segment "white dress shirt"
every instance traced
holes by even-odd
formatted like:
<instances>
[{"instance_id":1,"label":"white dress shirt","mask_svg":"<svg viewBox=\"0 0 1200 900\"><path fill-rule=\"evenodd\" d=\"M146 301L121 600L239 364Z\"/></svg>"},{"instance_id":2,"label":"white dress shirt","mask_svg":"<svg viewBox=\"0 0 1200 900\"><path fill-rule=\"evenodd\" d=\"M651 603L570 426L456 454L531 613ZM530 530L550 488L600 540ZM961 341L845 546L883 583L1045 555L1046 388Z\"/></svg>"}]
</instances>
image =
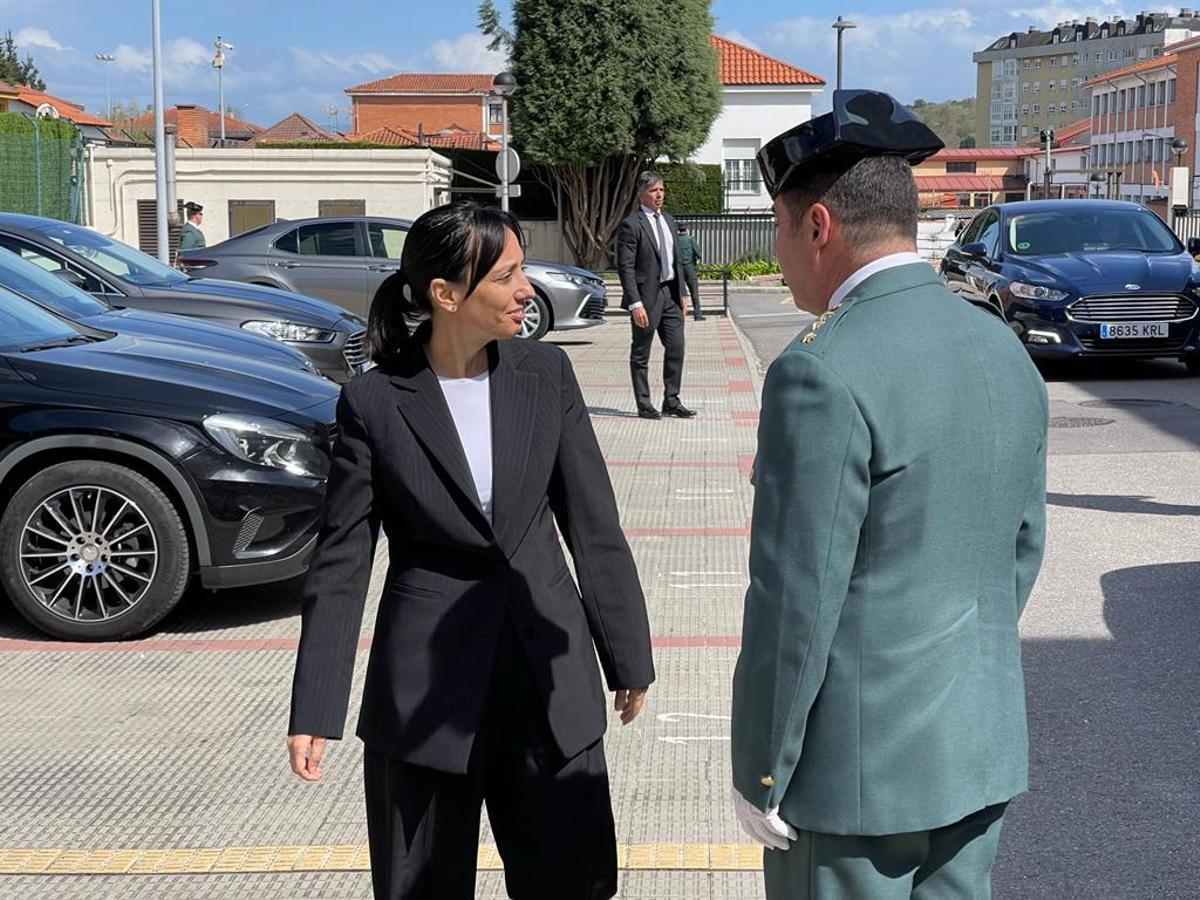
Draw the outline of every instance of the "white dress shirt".
<instances>
[{"instance_id":1,"label":"white dress shirt","mask_svg":"<svg viewBox=\"0 0 1200 900\"><path fill-rule=\"evenodd\" d=\"M829 311L836 310L854 288L873 275L888 269L915 263L929 264L915 252L908 251L887 255L874 260L857 270L836 289L831 298L828 307Z\"/></svg>"},{"instance_id":2,"label":"white dress shirt","mask_svg":"<svg viewBox=\"0 0 1200 900\"><path fill-rule=\"evenodd\" d=\"M489 372L486 370L479 375L468 378L447 378L437 376L450 411L474 481L481 508L488 520L492 522L492 505L493 483Z\"/></svg>"},{"instance_id":3,"label":"white dress shirt","mask_svg":"<svg viewBox=\"0 0 1200 900\"><path fill-rule=\"evenodd\" d=\"M670 280L674 273L674 243L671 239L669 226L661 214L644 205L640 205L641 212L647 217L651 232L653 233L656 249L662 250L659 246L659 239L658 222L661 222L662 233L667 239L665 253L659 252L660 260L665 256L666 262L666 272L671 273L669 277L664 279L660 271L660 284ZM630 303L628 308L630 312L643 306L641 300ZM655 216L659 216L657 222Z\"/></svg>"}]
</instances>

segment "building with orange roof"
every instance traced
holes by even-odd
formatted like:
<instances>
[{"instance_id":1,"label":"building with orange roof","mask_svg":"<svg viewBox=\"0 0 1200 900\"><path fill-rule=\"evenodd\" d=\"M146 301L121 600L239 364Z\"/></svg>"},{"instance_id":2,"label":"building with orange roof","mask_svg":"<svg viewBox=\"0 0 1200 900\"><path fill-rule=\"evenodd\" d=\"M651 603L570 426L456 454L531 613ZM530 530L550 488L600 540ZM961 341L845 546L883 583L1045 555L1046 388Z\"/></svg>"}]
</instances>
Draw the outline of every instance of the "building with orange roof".
<instances>
[{"instance_id":1,"label":"building with orange roof","mask_svg":"<svg viewBox=\"0 0 1200 900\"><path fill-rule=\"evenodd\" d=\"M60 97L22 85L6 85L0 82L0 111L19 112L34 116L65 119L80 127L85 142L93 144L104 144L109 142L108 130L113 124L103 117L90 112L80 106Z\"/></svg>"},{"instance_id":2,"label":"building with orange roof","mask_svg":"<svg viewBox=\"0 0 1200 900\"><path fill-rule=\"evenodd\" d=\"M362 136L388 127L412 134L423 133L435 134L453 126L478 134L500 136L500 110L498 101L491 97L493 74L401 73L344 89L351 99L351 133Z\"/></svg>"},{"instance_id":3,"label":"building with orange roof","mask_svg":"<svg viewBox=\"0 0 1200 900\"><path fill-rule=\"evenodd\" d=\"M1026 161L1040 152L1036 147L1006 148L945 148L914 167L914 175L918 190L920 205L924 208L978 208L994 203L1025 199L1028 181L1025 170Z\"/></svg>"},{"instance_id":4,"label":"building with orange roof","mask_svg":"<svg viewBox=\"0 0 1200 900\"><path fill-rule=\"evenodd\" d=\"M811 118L814 100L826 87L824 79L814 73L718 35L712 35L712 44L718 51L718 72L723 98L722 109L705 142L691 158L697 163L721 165L725 187L725 207L729 210L764 210L770 207L770 199L762 185L755 158L762 145L782 131Z\"/></svg>"},{"instance_id":5,"label":"building with orange roof","mask_svg":"<svg viewBox=\"0 0 1200 900\"><path fill-rule=\"evenodd\" d=\"M178 104L164 110L164 123L177 129L179 147L197 149L215 147L219 141L221 130L221 114L197 104ZM152 111L120 123L118 127L126 143L144 144L153 143L154 127L154 115ZM244 146L264 129L255 123L240 119L225 113L225 134L227 147Z\"/></svg>"},{"instance_id":6,"label":"building with orange roof","mask_svg":"<svg viewBox=\"0 0 1200 900\"><path fill-rule=\"evenodd\" d=\"M245 142L249 146L258 146L269 144L318 142L323 143L339 143L345 140L344 136L337 132L325 128L298 112L294 112L259 132Z\"/></svg>"},{"instance_id":7,"label":"building with orange roof","mask_svg":"<svg viewBox=\"0 0 1200 900\"><path fill-rule=\"evenodd\" d=\"M1173 169L1181 165L1194 172L1196 155L1197 70L1200 65L1200 36L1168 45L1162 55L1125 66L1088 80L1087 85L1091 93L1089 155L1091 168L1097 173L1096 191L1108 197L1144 202L1166 219ZM1179 139L1188 145L1181 153Z\"/></svg>"}]
</instances>

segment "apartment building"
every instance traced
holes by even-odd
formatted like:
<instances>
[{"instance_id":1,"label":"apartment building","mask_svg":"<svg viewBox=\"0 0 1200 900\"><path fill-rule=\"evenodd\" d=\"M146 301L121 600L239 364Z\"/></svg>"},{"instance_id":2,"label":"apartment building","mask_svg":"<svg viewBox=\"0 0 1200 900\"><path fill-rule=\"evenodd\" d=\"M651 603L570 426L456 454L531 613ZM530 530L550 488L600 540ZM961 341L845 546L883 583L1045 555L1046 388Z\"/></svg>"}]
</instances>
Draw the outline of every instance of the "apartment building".
<instances>
[{"instance_id":1,"label":"apartment building","mask_svg":"<svg viewBox=\"0 0 1200 900\"><path fill-rule=\"evenodd\" d=\"M1144 203L1166 217L1172 168L1179 165L1195 170L1197 127L1197 74L1200 67L1200 37L1168 45L1162 55L1089 79L1091 128L1089 155L1092 168L1102 176L1105 193L1114 197ZM1177 138L1187 143L1186 150L1175 144Z\"/></svg>"},{"instance_id":2,"label":"apartment building","mask_svg":"<svg viewBox=\"0 0 1200 900\"><path fill-rule=\"evenodd\" d=\"M1134 18L1072 20L1045 32L1034 27L999 38L987 48L972 55L977 67L977 113L976 134L978 146L1014 147L1039 134L1041 128L1060 128L1087 116L1092 102L1088 82L1107 73L1161 57L1166 46L1200 35L1200 10L1181 8L1177 16L1164 12L1141 12Z\"/></svg>"}]
</instances>

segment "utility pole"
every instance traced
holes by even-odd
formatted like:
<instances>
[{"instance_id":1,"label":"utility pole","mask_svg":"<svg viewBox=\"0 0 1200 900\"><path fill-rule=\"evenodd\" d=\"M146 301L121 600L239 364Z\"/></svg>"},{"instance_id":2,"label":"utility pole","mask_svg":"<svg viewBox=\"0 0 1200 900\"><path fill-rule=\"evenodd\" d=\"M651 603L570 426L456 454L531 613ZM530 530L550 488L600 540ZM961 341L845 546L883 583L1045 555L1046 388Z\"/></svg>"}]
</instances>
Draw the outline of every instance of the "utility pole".
<instances>
[{"instance_id":1,"label":"utility pole","mask_svg":"<svg viewBox=\"0 0 1200 900\"><path fill-rule=\"evenodd\" d=\"M223 94L223 71L225 59L224 51L234 49L232 45L224 42L219 34L214 43L216 51L211 65L218 71L219 116L220 122L220 147L225 148L226 138L225 108Z\"/></svg>"},{"instance_id":2,"label":"utility pole","mask_svg":"<svg viewBox=\"0 0 1200 900\"><path fill-rule=\"evenodd\" d=\"M109 119L112 115L112 111L110 78L111 64L115 58L112 54L98 52L94 54L96 60L104 63L104 68L106 75L106 102L107 104L104 115L104 119Z\"/></svg>"},{"instance_id":3,"label":"utility pole","mask_svg":"<svg viewBox=\"0 0 1200 900\"><path fill-rule=\"evenodd\" d=\"M1054 132L1052 128L1047 128L1040 131L1040 136L1045 146L1044 181L1044 199L1050 199L1050 194L1052 183L1051 158L1051 153L1054 136Z\"/></svg>"},{"instance_id":4,"label":"utility pole","mask_svg":"<svg viewBox=\"0 0 1200 900\"><path fill-rule=\"evenodd\" d=\"M843 34L845 30L857 27L855 23L844 19L840 14L836 21L832 26L837 31L836 78L836 90L842 90L842 60Z\"/></svg>"},{"instance_id":5,"label":"utility pole","mask_svg":"<svg viewBox=\"0 0 1200 900\"><path fill-rule=\"evenodd\" d=\"M157 254L159 261L170 266L167 202L166 146L165 133L160 8L160 0L151 0L152 28L152 49L154 114Z\"/></svg>"}]
</instances>

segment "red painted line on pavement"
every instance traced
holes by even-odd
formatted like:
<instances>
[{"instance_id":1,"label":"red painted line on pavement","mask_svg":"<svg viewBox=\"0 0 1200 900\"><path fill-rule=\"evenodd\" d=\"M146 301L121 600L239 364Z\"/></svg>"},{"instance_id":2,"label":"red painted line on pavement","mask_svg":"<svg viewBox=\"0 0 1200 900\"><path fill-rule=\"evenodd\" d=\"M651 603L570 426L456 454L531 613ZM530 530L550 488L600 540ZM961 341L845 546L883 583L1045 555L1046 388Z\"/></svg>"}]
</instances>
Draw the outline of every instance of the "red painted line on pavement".
<instances>
[{"instance_id":1,"label":"red painted line on pavement","mask_svg":"<svg viewBox=\"0 0 1200 900\"><path fill-rule=\"evenodd\" d=\"M755 460L755 456L751 454L738 455L738 466L744 476L748 479L752 477Z\"/></svg>"},{"instance_id":2,"label":"red painted line on pavement","mask_svg":"<svg viewBox=\"0 0 1200 900\"><path fill-rule=\"evenodd\" d=\"M726 365L734 367L746 367L746 362L743 356L726 356L725 361Z\"/></svg>"},{"instance_id":3,"label":"red painted line on pavement","mask_svg":"<svg viewBox=\"0 0 1200 900\"><path fill-rule=\"evenodd\" d=\"M740 466L739 462L724 460L707 461L703 460L606 460L606 465L610 468L727 468Z\"/></svg>"},{"instance_id":4,"label":"red painted line on pavement","mask_svg":"<svg viewBox=\"0 0 1200 900\"><path fill-rule=\"evenodd\" d=\"M0 639L0 652L8 651L120 653L167 652L206 652L293 651L298 648L299 638L230 639L226 638L193 638L187 639L165 638L115 642L69 642L9 639ZM740 635L666 635L651 637L654 648L699 648L740 646ZM365 636L358 640L358 650L368 650L371 645L371 637Z\"/></svg>"},{"instance_id":5,"label":"red painted line on pavement","mask_svg":"<svg viewBox=\"0 0 1200 900\"><path fill-rule=\"evenodd\" d=\"M759 412L756 410L749 411L743 410L735 410L731 412L732 418L736 421L749 421L757 423L759 416Z\"/></svg>"},{"instance_id":6,"label":"red painted line on pavement","mask_svg":"<svg viewBox=\"0 0 1200 900\"><path fill-rule=\"evenodd\" d=\"M753 389L752 384L749 380L730 380L728 383L728 390L732 393L751 393Z\"/></svg>"}]
</instances>

